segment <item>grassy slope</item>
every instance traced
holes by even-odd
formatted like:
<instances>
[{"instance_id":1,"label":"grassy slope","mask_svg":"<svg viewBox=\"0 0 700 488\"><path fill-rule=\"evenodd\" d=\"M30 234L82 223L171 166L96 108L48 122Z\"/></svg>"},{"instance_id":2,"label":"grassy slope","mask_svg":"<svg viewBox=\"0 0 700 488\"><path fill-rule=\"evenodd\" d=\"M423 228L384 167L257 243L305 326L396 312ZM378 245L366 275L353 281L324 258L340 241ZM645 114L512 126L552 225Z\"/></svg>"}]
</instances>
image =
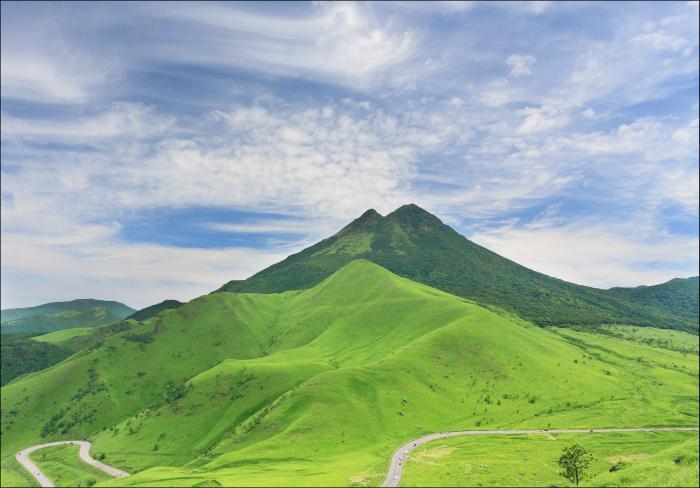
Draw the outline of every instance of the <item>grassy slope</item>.
<instances>
[{"instance_id":1,"label":"grassy slope","mask_svg":"<svg viewBox=\"0 0 700 488\"><path fill-rule=\"evenodd\" d=\"M146 320L153 317L166 310L177 308L183 305L183 303L177 300L173 300L165 300L159 303L150 306L133 313L126 318L134 320L141 321Z\"/></svg>"},{"instance_id":2,"label":"grassy slope","mask_svg":"<svg viewBox=\"0 0 700 488\"><path fill-rule=\"evenodd\" d=\"M698 354L700 347L700 338L696 335L684 332L650 327L640 327L620 325L605 325L586 330L593 333L600 334L637 343L680 352Z\"/></svg>"},{"instance_id":3,"label":"grassy slope","mask_svg":"<svg viewBox=\"0 0 700 488\"><path fill-rule=\"evenodd\" d=\"M585 486L698 486L698 432L637 432L632 433L531 435L527 436L505 436L459 437L431 442L415 450L406 466L401 486L498 486L570 486L569 482L559 475L558 459L563 448L577 443L591 451L595 458L590 471L592 477L584 481ZM617 471L609 472L609 468L621 461L623 463ZM677 465L675 461L678 456L684 456Z\"/></svg>"},{"instance_id":4,"label":"grassy slope","mask_svg":"<svg viewBox=\"0 0 700 488\"><path fill-rule=\"evenodd\" d=\"M114 483L142 486L151 484L189 486L212 478L225 485L318 484L344 485L359 481L380 482L391 452L402 442L427 432L473 427L587 427L677 424L695 425L698 416L697 357L573 331L542 330L504 313L495 313L443 292L398 277L367 261L355 261L310 290L269 295L220 293L208 295L142 323L129 322L127 330L105 337L100 345L46 371L28 376L2 389L2 468L18 470L12 456L17 449L43 441L71 438L89 438L97 451L107 453L106 462L139 473Z\"/></svg>"},{"instance_id":5,"label":"grassy slope","mask_svg":"<svg viewBox=\"0 0 700 488\"><path fill-rule=\"evenodd\" d=\"M309 288L354 259L361 258L370 260L399 275L478 302L497 306L514 312L524 318L540 325L593 325L616 323L686 330L698 334L698 316L690 317L686 313L676 314L672 306L656 307L660 303L651 299L630 300L624 292L603 290L572 284L531 270L498 255L466 239L434 216L414 205L407 205L384 217L371 210L336 234L258 273L246 280L227 283L219 290L238 292L279 292L287 290ZM693 297L697 304L698 288L682 287L684 303ZM665 287L664 304L671 303L677 287Z\"/></svg>"},{"instance_id":6,"label":"grassy slope","mask_svg":"<svg viewBox=\"0 0 700 488\"><path fill-rule=\"evenodd\" d=\"M102 471L95 468L83 462L79 456L79 446L65 445L52 447L42 449L33 453L30 457L33 462L43 471L56 486L61 486L80 487L91 486L98 482L111 479L112 477Z\"/></svg>"},{"instance_id":7,"label":"grassy slope","mask_svg":"<svg viewBox=\"0 0 700 488\"><path fill-rule=\"evenodd\" d=\"M88 335L93 332L94 328L84 327L77 327L75 328L67 329L49 333L38 336L32 338L32 340L54 344L62 343L75 337Z\"/></svg>"}]
</instances>

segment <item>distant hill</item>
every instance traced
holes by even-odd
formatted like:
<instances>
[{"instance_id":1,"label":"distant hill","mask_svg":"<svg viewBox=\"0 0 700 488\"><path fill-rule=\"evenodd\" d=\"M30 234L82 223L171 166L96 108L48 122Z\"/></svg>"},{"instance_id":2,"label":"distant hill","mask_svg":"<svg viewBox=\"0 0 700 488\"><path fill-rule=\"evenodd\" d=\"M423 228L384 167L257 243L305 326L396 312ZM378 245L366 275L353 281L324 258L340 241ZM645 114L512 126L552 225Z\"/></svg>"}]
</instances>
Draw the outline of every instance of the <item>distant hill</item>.
<instances>
[{"instance_id":1,"label":"distant hill","mask_svg":"<svg viewBox=\"0 0 700 488\"><path fill-rule=\"evenodd\" d=\"M116 322L135 312L135 310L119 302L88 299L79 299L66 302L53 302L33 307L9 309L0 311L0 330L1 334L26 333L38 333L49 332L76 327L92 327Z\"/></svg>"},{"instance_id":2,"label":"distant hill","mask_svg":"<svg viewBox=\"0 0 700 488\"><path fill-rule=\"evenodd\" d=\"M140 310L132 314L127 317L129 319L141 321L146 320L157 315L165 310L177 308L183 305L184 303L177 300L165 300L157 304L155 304Z\"/></svg>"},{"instance_id":3,"label":"distant hill","mask_svg":"<svg viewBox=\"0 0 700 488\"><path fill-rule=\"evenodd\" d=\"M45 334L35 335L19 333L3 335L0 351L0 385L4 385L21 375L46 369L60 362L78 352L95 346L111 334L128 329L133 322L125 320L108 325L93 327L80 327L65 329Z\"/></svg>"},{"instance_id":4,"label":"distant hill","mask_svg":"<svg viewBox=\"0 0 700 488\"><path fill-rule=\"evenodd\" d=\"M643 305L652 306L669 313L688 318L697 322L700 318L699 289L700 285L698 276L687 278L676 278L662 284L651 286L640 286L633 288L624 288L618 287L608 290L613 294L623 297L628 300Z\"/></svg>"},{"instance_id":5,"label":"distant hill","mask_svg":"<svg viewBox=\"0 0 700 488\"><path fill-rule=\"evenodd\" d=\"M73 352L58 345L42 342L34 341L22 334L11 334L3 337L0 347L0 385L4 385L13 379L25 373L42 370L63 360L73 354Z\"/></svg>"},{"instance_id":6,"label":"distant hill","mask_svg":"<svg viewBox=\"0 0 700 488\"><path fill-rule=\"evenodd\" d=\"M574 284L536 272L498 255L470 241L417 205L404 205L385 217L370 209L335 235L281 261L243 281L231 281L216 291L255 292L267 293L310 288L352 260L359 258L370 260L397 274L459 296L512 311L541 326L581 326L605 324L621 324L681 329L698 333L698 321L688 313L688 306L682 305L677 309L674 301L669 298L662 300L645 295L637 298L626 292L604 290ZM696 286L683 291L698 300L698 291ZM673 289L667 288L667 294L674 294ZM685 304L690 298L679 300Z\"/></svg>"}]
</instances>

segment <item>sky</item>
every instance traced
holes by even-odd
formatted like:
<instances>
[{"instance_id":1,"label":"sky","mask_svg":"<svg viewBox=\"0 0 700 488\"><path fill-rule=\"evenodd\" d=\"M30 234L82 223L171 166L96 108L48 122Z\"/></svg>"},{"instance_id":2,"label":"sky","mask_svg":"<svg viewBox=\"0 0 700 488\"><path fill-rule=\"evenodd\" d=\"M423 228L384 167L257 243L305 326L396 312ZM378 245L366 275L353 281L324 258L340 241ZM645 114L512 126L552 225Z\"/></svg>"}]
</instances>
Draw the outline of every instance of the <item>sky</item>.
<instances>
[{"instance_id":1,"label":"sky","mask_svg":"<svg viewBox=\"0 0 700 488\"><path fill-rule=\"evenodd\" d=\"M242 279L335 232L370 207L384 214L410 202L429 210L471 240L535 270L576 283L605 288L658 283L698 274L698 76L698 2L553 2L203 3L1 2L1 255L2 309L76 298L113 299L138 308L169 298L187 300L213 290L232 279Z\"/></svg>"}]
</instances>

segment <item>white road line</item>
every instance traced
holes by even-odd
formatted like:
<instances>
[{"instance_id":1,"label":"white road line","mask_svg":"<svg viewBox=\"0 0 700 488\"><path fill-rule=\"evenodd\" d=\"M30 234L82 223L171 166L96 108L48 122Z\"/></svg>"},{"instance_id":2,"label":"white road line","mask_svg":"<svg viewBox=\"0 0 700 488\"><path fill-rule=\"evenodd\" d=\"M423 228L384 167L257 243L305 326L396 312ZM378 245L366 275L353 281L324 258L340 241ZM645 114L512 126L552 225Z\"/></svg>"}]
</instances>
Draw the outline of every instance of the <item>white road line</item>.
<instances>
[{"instance_id":1,"label":"white road line","mask_svg":"<svg viewBox=\"0 0 700 488\"><path fill-rule=\"evenodd\" d=\"M699 427L642 427L638 428L605 428L583 429L519 430L475 430L448 432L430 434L411 441L402 446L392 455L389 471L381 487L398 487L402 477L403 469L411 451L417 447L428 442L439 439L456 436L469 435L508 435L531 434L552 434L581 433L585 434L598 433L630 432L653 431L698 431Z\"/></svg>"},{"instance_id":2,"label":"white road line","mask_svg":"<svg viewBox=\"0 0 700 488\"><path fill-rule=\"evenodd\" d=\"M82 461L101 470L110 475L119 478L127 477L129 474L116 468L112 467L92 458L89 453L91 443L87 441L82 441L77 440L73 441L60 441L37 445L21 450L16 454L16 458L19 463L32 474L42 487L55 487L50 479L30 460L29 455L34 452L40 449L61 445L80 445L80 450L79 455Z\"/></svg>"}]
</instances>

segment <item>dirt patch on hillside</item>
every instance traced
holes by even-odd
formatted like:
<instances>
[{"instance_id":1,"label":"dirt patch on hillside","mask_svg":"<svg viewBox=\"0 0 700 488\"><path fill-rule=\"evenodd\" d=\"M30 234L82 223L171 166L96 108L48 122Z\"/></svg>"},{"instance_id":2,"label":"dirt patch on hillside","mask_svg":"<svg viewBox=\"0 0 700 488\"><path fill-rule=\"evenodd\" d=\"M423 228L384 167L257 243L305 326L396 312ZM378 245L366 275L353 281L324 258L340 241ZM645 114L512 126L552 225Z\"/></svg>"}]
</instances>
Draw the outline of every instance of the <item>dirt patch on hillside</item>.
<instances>
[{"instance_id":1,"label":"dirt patch on hillside","mask_svg":"<svg viewBox=\"0 0 700 488\"><path fill-rule=\"evenodd\" d=\"M351 486L365 487L372 486L371 480L373 475L357 475L348 477ZM381 476L377 474L376 476Z\"/></svg>"},{"instance_id":2,"label":"dirt patch on hillside","mask_svg":"<svg viewBox=\"0 0 700 488\"><path fill-rule=\"evenodd\" d=\"M413 461L429 464L434 464L433 460L441 458L450 454L457 449L453 447L443 447L423 451L413 456Z\"/></svg>"},{"instance_id":3,"label":"dirt patch on hillside","mask_svg":"<svg viewBox=\"0 0 700 488\"><path fill-rule=\"evenodd\" d=\"M613 463L624 462L632 462L640 460L649 459L650 455L646 453L640 453L636 454L628 455L613 456L606 458L609 462Z\"/></svg>"}]
</instances>

